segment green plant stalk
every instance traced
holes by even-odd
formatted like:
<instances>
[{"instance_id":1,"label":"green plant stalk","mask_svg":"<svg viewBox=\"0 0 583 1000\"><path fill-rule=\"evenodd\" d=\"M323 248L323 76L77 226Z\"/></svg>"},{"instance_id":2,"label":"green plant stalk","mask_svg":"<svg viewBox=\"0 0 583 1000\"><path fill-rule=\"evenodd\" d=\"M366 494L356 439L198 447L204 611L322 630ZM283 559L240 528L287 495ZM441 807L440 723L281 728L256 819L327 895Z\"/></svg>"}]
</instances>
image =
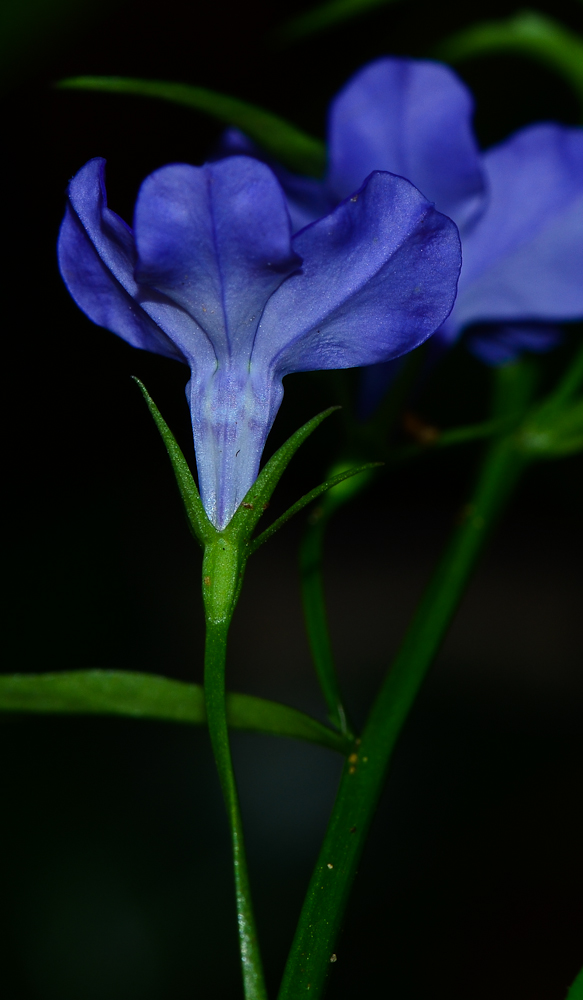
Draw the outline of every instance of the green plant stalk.
<instances>
[{"instance_id":1,"label":"green plant stalk","mask_svg":"<svg viewBox=\"0 0 583 1000\"><path fill-rule=\"evenodd\" d=\"M257 934L253 912L244 843L242 822L230 748L226 712L225 671L228 630L241 588L246 559L246 547L236 531L237 514L226 531L218 533L205 546L202 569L202 590L206 624L204 691L208 728L229 821L231 836L241 965L245 1000L267 1000Z\"/></svg>"},{"instance_id":2,"label":"green plant stalk","mask_svg":"<svg viewBox=\"0 0 583 1000\"><path fill-rule=\"evenodd\" d=\"M367 473L329 491L309 520L300 548L300 571L302 602L308 640L317 676L327 707L329 720L349 739L353 734L343 702L337 676L327 619L322 568L324 539L328 522L335 512L370 484L372 477L371 470ZM346 457L334 466L328 477L354 464L354 455L374 457L384 452L386 439L393 427L423 363L424 351L422 347L407 356L400 371L382 403L369 421L361 423L353 417L349 420Z\"/></svg>"},{"instance_id":3,"label":"green plant stalk","mask_svg":"<svg viewBox=\"0 0 583 1000\"><path fill-rule=\"evenodd\" d=\"M474 494L430 583L371 711L357 752L348 758L324 842L308 890L284 974L278 1000L294 1000L307 994L314 1000L321 997L334 956L333 951L358 863L381 790L394 746L423 680L457 608L478 556L490 529L513 490L528 460L517 451L512 437L505 437L491 445L486 455Z\"/></svg>"},{"instance_id":4,"label":"green plant stalk","mask_svg":"<svg viewBox=\"0 0 583 1000\"><path fill-rule=\"evenodd\" d=\"M229 620L215 621L207 619L204 685L206 706L210 737L230 824L232 845L237 915L244 993L246 1000L267 1000L256 928L252 906L249 880L245 853L242 822L230 751L225 706L225 663Z\"/></svg>"}]
</instances>

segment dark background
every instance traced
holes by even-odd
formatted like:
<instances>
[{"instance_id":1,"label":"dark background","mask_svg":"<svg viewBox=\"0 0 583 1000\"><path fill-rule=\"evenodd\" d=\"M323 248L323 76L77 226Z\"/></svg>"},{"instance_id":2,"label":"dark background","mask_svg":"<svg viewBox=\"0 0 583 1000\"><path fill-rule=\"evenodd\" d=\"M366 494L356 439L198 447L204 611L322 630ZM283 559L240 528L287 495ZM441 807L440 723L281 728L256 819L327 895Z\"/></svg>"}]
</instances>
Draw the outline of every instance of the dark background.
<instances>
[{"instance_id":1,"label":"dark background","mask_svg":"<svg viewBox=\"0 0 583 1000\"><path fill-rule=\"evenodd\" d=\"M395 4L289 48L269 47L266 33L303 5L230 2L10 3L3 12L2 183L5 495L5 672L99 667L149 671L201 681L203 629L199 597L199 556L188 534L165 453L131 375L142 377L191 458L189 418L183 392L185 367L138 351L90 323L69 299L56 269L55 244L68 179L93 155L107 157L109 204L128 220L141 178L166 161L203 162L221 132L213 121L188 110L139 99L55 91L51 83L70 74L121 74L191 82L250 99L323 136L327 102L354 69L382 53L426 55L439 38L480 18L511 15L512 3L481 2L463 9L417 0ZM329 991L330 998L560 1000L583 961L581 535L581 458L539 465L528 474L486 555L403 735L355 889ZM1 996L7 1000L219 1000L241 996L226 821L205 733L170 725L119 720L4 717L0 725L2 772ZM402 469L340 516L331 531L326 567L333 636L350 709L360 722L470 485L478 448L468 448ZM270 987L274 994L335 789L340 761L325 750L240 734L234 740L260 931ZM233 629L228 681L232 688L283 700L323 716L301 622L295 561L302 524L293 524L252 561ZM527 122L551 118L574 125L580 109L564 82L526 59L506 56L465 63L459 70L477 95L476 129L485 147ZM422 402L423 416L444 426L486 416L489 374L459 346ZM333 375L291 376L268 450L335 397ZM289 472L273 504L276 513L322 477L326 459L341 440L333 417ZM536 6L583 31L582 4L568 0ZM543 365L549 382L569 357L580 329Z\"/></svg>"}]
</instances>

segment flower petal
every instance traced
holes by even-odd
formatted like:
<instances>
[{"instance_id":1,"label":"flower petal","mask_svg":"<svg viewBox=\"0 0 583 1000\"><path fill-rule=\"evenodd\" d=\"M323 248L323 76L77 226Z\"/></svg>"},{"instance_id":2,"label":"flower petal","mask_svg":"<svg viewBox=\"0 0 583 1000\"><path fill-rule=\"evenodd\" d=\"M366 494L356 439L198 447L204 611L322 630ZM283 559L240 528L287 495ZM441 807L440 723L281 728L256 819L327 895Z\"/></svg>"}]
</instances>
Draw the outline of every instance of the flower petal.
<instances>
[{"instance_id":1,"label":"flower petal","mask_svg":"<svg viewBox=\"0 0 583 1000\"><path fill-rule=\"evenodd\" d=\"M185 361L182 353L134 299L139 291L133 276L135 250L132 231L107 205L104 181L105 160L97 158L88 162L70 182L67 209L59 234L58 251L60 271L67 287L74 300L92 321L114 332L133 346Z\"/></svg>"},{"instance_id":2,"label":"flower petal","mask_svg":"<svg viewBox=\"0 0 583 1000\"><path fill-rule=\"evenodd\" d=\"M389 171L409 179L442 212L450 216L461 227L468 225L484 207L485 189L478 148L471 128L473 105L470 93L460 80L448 67L434 62L396 58L383 58L367 65L352 78L332 103L329 120L329 169L328 182L339 198L349 196L373 170Z\"/></svg>"},{"instance_id":3,"label":"flower petal","mask_svg":"<svg viewBox=\"0 0 583 1000\"><path fill-rule=\"evenodd\" d=\"M470 323L517 320L560 321L583 317L583 130L553 124L529 126L485 154L484 160L491 191L488 209L464 242L464 262L458 299L449 323L458 330Z\"/></svg>"},{"instance_id":4,"label":"flower petal","mask_svg":"<svg viewBox=\"0 0 583 1000\"><path fill-rule=\"evenodd\" d=\"M164 166L145 180L140 191L135 211L135 228L138 253L136 280L146 288L155 288L187 312L206 333L221 364L234 356L244 365L248 360L257 326L266 301L286 276L302 263L291 247L290 221L283 193L272 173L264 164L246 157L231 157L199 168L183 164Z\"/></svg>"},{"instance_id":5,"label":"flower petal","mask_svg":"<svg viewBox=\"0 0 583 1000\"><path fill-rule=\"evenodd\" d=\"M228 128L222 135L216 156L247 155L266 163L273 172L285 192L293 234L312 222L332 211L337 201L331 194L323 181L293 173L267 155L251 140L236 128Z\"/></svg>"},{"instance_id":6,"label":"flower petal","mask_svg":"<svg viewBox=\"0 0 583 1000\"><path fill-rule=\"evenodd\" d=\"M294 371L367 365L389 360L411 350L432 334L446 318L454 300L461 259L458 231L452 221L436 211L408 181L387 173L374 172L359 191L330 214L294 236L293 244L304 260L302 271L291 275L268 302L258 331L252 357L252 368L270 367L281 376Z\"/></svg>"}]
</instances>

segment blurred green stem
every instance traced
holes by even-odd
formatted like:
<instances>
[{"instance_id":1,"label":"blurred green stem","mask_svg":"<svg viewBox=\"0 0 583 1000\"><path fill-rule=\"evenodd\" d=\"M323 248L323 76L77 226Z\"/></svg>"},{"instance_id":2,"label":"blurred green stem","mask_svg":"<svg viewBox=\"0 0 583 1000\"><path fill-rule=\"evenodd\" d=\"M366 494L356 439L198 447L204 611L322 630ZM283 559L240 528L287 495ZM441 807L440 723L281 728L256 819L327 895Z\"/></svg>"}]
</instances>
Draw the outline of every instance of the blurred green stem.
<instances>
[{"instance_id":1,"label":"blurred green stem","mask_svg":"<svg viewBox=\"0 0 583 1000\"><path fill-rule=\"evenodd\" d=\"M486 537L516 485L529 458L518 450L513 433L493 441L486 453L470 503L464 506L460 522L413 618L400 649L387 675L371 711L357 752L348 758L323 846L310 883L284 975L278 1000L294 1000L308 991L312 1000L321 997L330 968L336 957L333 951L358 863L383 784L393 749L424 678L458 606ZM533 389L528 365L499 370L495 407L498 416L515 412L526 405Z\"/></svg>"}]
</instances>

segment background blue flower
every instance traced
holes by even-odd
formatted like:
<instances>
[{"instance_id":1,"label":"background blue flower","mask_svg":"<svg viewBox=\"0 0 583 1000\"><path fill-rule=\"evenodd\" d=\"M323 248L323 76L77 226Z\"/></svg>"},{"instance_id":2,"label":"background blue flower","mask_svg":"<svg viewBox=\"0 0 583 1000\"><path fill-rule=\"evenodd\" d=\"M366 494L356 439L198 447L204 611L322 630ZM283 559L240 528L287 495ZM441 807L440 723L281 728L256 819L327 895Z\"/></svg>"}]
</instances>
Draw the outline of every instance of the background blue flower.
<instances>
[{"instance_id":1,"label":"background blue flower","mask_svg":"<svg viewBox=\"0 0 583 1000\"><path fill-rule=\"evenodd\" d=\"M328 170L324 181L305 180L301 186L284 171L278 173L287 193L293 220L301 226L322 204L333 204L348 195L372 170L386 170L405 177L457 223L462 238L463 262L456 305L439 334L445 344L453 342L462 330L476 324L489 324L493 342L484 329L468 344L485 362L499 363L517 356L522 349L545 350L557 343L561 333L550 324L583 318L583 130L551 123L527 126L482 155L472 130L473 101L469 90L450 68L437 62L399 58L380 58L357 72L330 104L328 132ZM244 141L231 130L224 141L234 149ZM517 324L527 324L522 337L517 337Z\"/></svg>"}]
</instances>

